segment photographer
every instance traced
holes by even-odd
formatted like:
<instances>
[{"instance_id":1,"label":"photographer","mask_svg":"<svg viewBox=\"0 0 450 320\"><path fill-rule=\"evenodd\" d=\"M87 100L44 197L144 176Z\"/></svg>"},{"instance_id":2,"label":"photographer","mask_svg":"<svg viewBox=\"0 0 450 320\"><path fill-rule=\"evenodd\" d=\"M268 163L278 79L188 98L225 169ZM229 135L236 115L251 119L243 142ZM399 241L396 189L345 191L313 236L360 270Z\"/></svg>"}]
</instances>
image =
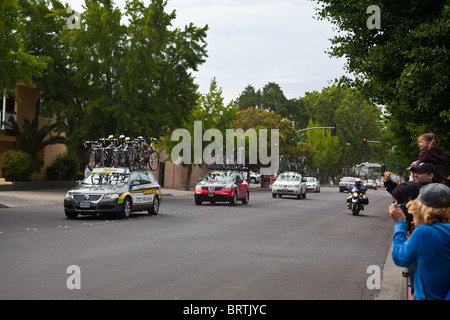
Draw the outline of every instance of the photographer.
<instances>
[{"instance_id":1,"label":"photographer","mask_svg":"<svg viewBox=\"0 0 450 320\"><path fill-rule=\"evenodd\" d=\"M412 181L408 181L400 184L392 191L392 195L396 201L392 204L390 209L391 215L395 213L401 215L401 210L404 215L406 223L406 236L409 237L414 229L413 216L407 211L406 205L409 201L414 200L418 197L422 185L416 182ZM411 295L414 296L414 276L416 265L416 263L412 263L403 274L404 277L408 277L411 291Z\"/></svg>"},{"instance_id":2,"label":"photographer","mask_svg":"<svg viewBox=\"0 0 450 320\"><path fill-rule=\"evenodd\" d=\"M417 264L414 276L415 297L420 300L427 299L445 299L449 292L450 288L450 194L450 188L442 184L433 183L422 186L417 200L408 202L406 206L414 218L415 230L407 240L407 226L405 214L393 204L389 209L392 219L396 222L393 243L393 251L392 256L396 266L409 267L415 263Z\"/></svg>"}]
</instances>

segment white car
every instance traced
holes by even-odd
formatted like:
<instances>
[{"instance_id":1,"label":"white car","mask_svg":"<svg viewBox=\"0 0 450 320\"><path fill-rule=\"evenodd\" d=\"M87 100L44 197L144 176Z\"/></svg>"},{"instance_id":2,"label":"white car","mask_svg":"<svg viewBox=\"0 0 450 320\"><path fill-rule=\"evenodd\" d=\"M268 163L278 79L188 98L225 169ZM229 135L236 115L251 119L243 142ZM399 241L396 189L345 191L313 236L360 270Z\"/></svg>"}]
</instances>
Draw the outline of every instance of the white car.
<instances>
[{"instance_id":1,"label":"white car","mask_svg":"<svg viewBox=\"0 0 450 320\"><path fill-rule=\"evenodd\" d=\"M276 180L272 186L272 195L274 199L277 195L280 197L283 195L290 195L297 196L298 199L302 198L306 198L306 183L304 178L299 173L295 172L285 172L277 176Z\"/></svg>"},{"instance_id":2,"label":"white car","mask_svg":"<svg viewBox=\"0 0 450 320\"><path fill-rule=\"evenodd\" d=\"M320 184L317 180L316 178L312 177L307 177L305 178L306 182L306 186L308 191L312 191L316 193L320 192Z\"/></svg>"},{"instance_id":3,"label":"white car","mask_svg":"<svg viewBox=\"0 0 450 320\"><path fill-rule=\"evenodd\" d=\"M243 171L244 177L248 182L253 184L257 184L261 183L261 175L252 171L250 171L250 179L247 179L247 171Z\"/></svg>"}]
</instances>

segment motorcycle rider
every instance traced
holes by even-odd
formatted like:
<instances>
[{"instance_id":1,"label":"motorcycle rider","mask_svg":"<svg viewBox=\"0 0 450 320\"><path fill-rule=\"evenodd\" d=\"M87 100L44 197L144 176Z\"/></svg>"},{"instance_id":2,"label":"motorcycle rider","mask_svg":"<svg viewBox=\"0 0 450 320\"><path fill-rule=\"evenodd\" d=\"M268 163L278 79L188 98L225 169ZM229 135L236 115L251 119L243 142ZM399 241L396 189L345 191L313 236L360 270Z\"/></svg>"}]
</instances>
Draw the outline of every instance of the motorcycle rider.
<instances>
[{"instance_id":1,"label":"motorcycle rider","mask_svg":"<svg viewBox=\"0 0 450 320\"><path fill-rule=\"evenodd\" d=\"M361 193L365 194L367 190L367 188L362 184L362 180L358 178L355 181L355 185L358 190L360 190Z\"/></svg>"},{"instance_id":2,"label":"motorcycle rider","mask_svg":"<svg viewBox=\"0 0 450 320\"><path fill-rule=\"evenodd\" d=\"M353 188L357 188L362 195L361 211L362 210L364 210L364 205L367 204L368 204L368 199L366 195L367 188L363 185L362 180L359 178L357 178L354 183L354 184ZM352 196L347 197L347 201L349 209L350 209L351 205L351 200Z\"/></svg>"}]
</instances>

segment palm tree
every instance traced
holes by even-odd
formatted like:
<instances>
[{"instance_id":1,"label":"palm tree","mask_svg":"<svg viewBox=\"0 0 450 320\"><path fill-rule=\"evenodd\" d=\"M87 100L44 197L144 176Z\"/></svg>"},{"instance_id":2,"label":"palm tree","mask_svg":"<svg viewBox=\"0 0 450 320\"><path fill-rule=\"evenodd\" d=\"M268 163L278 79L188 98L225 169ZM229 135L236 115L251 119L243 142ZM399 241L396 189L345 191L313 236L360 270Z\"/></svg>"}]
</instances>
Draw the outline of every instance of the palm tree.
<instances>
[{"instance_id":1,"label":"palm tree","mask_svg":"<svg viewBox=\"0 0 450 320\"><path fill-rule=\"evenodd\" d=\"M59 133L54 133L53 131L56 127L56 123L52 124L48 124L39 129L38 124L38 117L35 117L31 122L27 119L25 119L21 131L18 124L12 116L8 122L4 122L5 126L12 130L17 138L24 152L30 155L33 159L37 159L37 153L42 149L49 145L60 144L67 144L68 140Z\"/></svg>"}]
</instances>

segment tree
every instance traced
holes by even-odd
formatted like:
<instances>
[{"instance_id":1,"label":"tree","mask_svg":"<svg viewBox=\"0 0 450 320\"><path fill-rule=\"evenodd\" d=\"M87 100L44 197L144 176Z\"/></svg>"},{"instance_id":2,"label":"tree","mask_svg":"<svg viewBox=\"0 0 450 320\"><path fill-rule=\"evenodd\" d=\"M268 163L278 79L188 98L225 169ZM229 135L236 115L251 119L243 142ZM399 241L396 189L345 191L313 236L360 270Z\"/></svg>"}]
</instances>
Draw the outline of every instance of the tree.
<instances>
[{"instance_id":1,"label":"tree","mask_svg":"<svg viewBox=\"0 0 450 320\"><path fill-rule=\"evenodd\" d=\"M255 88L251 85L248 85L236 100L236 104L239 111L244 110L250 107L252 107L256 109L259 109L261 105L261 94L260 90L256 91L255 92Z\"/></svg>"},{"instance_id":2,"label":"tree","mask_svg":"<svg viewBox=\"0 0 450 320\"><path fill-rule=\"evenodd\" d=\"M343 153L341 166L345 165L349 166L366 161L384 161L390 147L385 144L370 144L370 148L363 148L361 142L363 137L367 137L373 141L379 140L383 136L384 128L382 120L382 113L380 108L372 103L361 94L357 89L344 86L332 86L324 88L321 92L314 91L306 93L304 98L302 98L306 109L312 120L321 124L326 127L336 124L338 129L337 134Z\"/></svg>"},{"instance_id":3,"label":"tree","mask_svg":"<svg viewBox=\"0 0 450 320\"><path fill-rule=\"evenodd\" d=\"M299 151L295 142L296 132L292 125L291 121L284 119L279 115L275 114L275 113L260 109L248 108L248 109L239 111L237 120L233 122L232 127L235 129L241 129L245 132L249 129L255 129L258 136L260 129L267 129L269 139L267 143L268 152L270 152L271 140L270 129L279 129L279 155L286 159L293 159L298 156ZM260 167L260 163L254 166L256 167ZM247 155L247 161L248 159L248 153Z\"/></svg>"},{"instance_id":4,"label":"tree","mask_svg":"<svg viewBox=\"0 0 450 320\"><path fill-rule=\"evenodd\" d=\"M7 95L9 90L13 89L17 83L23 82L33 87L33 77L38 77L46 67L46 59L37 57L31 54L26 53L25 49L21 41L21 32L22 27L21 22L24 18L19 7L17 0L10 1L0 1L0 13L3 18L0 21L0 55L1 59L0 68L0 96Z\"/></svg>"},{"instance_id":5,"label":"tree","mask_svg":"<svg viewBox=\"0 0 450 320\"><path fill-rule=\"evenodd\" d=\"M69 16L65 7L57 0L52 0L52 11L47 6L49 1L41 0L36 1L20 0L29 17L24 24L28 33L24 32L24 39L29 51L37 52L52 59L47 72L36 81L46 106L58 114L58 128L67 133L72 149L81 148L83 140L89 140L109 135L147 136L160 137L180 126L194 109L199 95L192 73L204 62L207 55L205 39L208 27L198 28L191 24L182 28L170 28L176 12L165 13L166 2L162 0L153 0L146 6L142 0L127 0L124 14L109 0L85 0L85 10L81 15L80 28L68 29L64 23ZM42 41L32 35L35 27L43 31ZM127 26L121 22L124 16L129 19ZM47 22L41 26L43 20Z\"/></svg>"},{"instance_id":6,"label":"tree","mask_svg":"<svg viewBox=\"0 0 450 320\"><path fill-rule=\"evenodd\" d=\"M339 140L337 136L331 136L330 131L323 129L314 129L306 132L308 144L314 147L315 152L314 159L310 167L311 169L318 168L321 176L334 175L340 174L340 166L342 154L342 148L339 143ZM314 123L311 119L309 126L310 128L322 126L318 123Z\"/></svg>"},{"instance_id":7,"label":"tree","mask_svg":"<svg viewBox=\"0 0 450 320\"><path fill-rule=\"evenodd\" d=\"M239 111L252 107L255 109L262 109L280 115L284 118L293 122L295 127L298 128L306 127L310 116L307 113L302 99L287 99L284 94L279 85L273 82L269 82L261 89L256 90L252 85L248 85L244 90L236 101Z\"/></svg>"},{"instance_id":8,"label":"tree","mask_svg":"<svg viewBox=\"0 0 450 320\"><path fill-rule=\"evenodd\" d=\"M67 144L67 139L54 131L56 127L56 123L51 124L47 124L39 128L39 121L37 116L31 122L27 119L25 119L21 130L18 124L12 116L8 122L4 122L8 129L12 130L18 141L23 151L28 154L34 159L37 159L38 152L47 146L58 144Z\"/></svg>"},{"instance_id":9,"label":"tree","mask_svg":"<svg viewBox=\"0 0 450 320\"><path fill-rule=\"evenodd\" d=\"M448 102L450 98L450 54L448 50L448 36L450 32L450 7L447 0L405 1L394 1L380 0L375 2L318 0L322 5L318 12L319 19L329 19L342 32L332 40L332 46L329 53L334 56L347 58L347 71L353 75L354 79L345 78L341 80L361 89L363 93L379 105L384 105L389 115L388 119L401 126L391 126L395 136L405 135L406 139L415 140L420 133L435 132L438 136L441 144L449 150L450 144L450 134L448 128L450 117ZM371 4L376 4L380 9L381 25L379 29L369 29L366 24L368 17L367 8ZM397 145L404 155L409 155L410 144ZM409 162L416 159L411 158L404 161Z\"/></svg>"},{"instance_id":10,"label":"tree","mask_svg":"<svg viewBox=\"0 0 450 320\"><path fill-rule=\"evenodd\" d=\"M218 87L215 78L211 80L209 93L203 95L199 98L195 109L179 127L187 130L188 136L182 139L189 139L190 150L182 150L187 152L191 155L187 162L179 162L184 168L188 168L188 174L186 182L185 189L189 190L190 181L193 167L197 161L200 167L204 166L204 159L194 159L195 153L195 143L201 143L201 149L202 155L207 146L211 142L207 141L203 141L203 135L206 130L211 129L215 129L220 131L224 138L226 134L226 129L230 128L232 121L237 118L237 113L236 108L232 103L227 106L223 105L222 89ZM166 151L169 156L168 160L178 163L178 159L172 159L172 151L178 144L184 142L176 139L172 141L172 133L165 137L161 145ZM196 122L201 122L201 126L202 132L201 141L194 141L195 135L194 131ZM177 156L183 157L186 155L182 154Z\"/></svg>"}]
</instances>

